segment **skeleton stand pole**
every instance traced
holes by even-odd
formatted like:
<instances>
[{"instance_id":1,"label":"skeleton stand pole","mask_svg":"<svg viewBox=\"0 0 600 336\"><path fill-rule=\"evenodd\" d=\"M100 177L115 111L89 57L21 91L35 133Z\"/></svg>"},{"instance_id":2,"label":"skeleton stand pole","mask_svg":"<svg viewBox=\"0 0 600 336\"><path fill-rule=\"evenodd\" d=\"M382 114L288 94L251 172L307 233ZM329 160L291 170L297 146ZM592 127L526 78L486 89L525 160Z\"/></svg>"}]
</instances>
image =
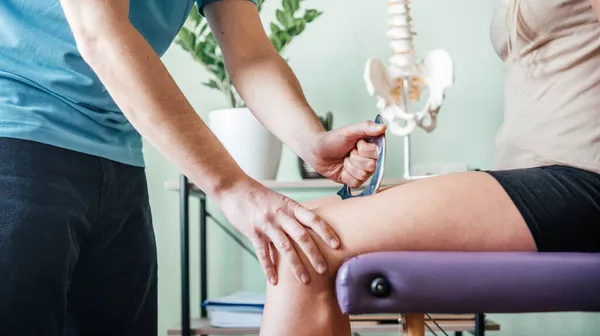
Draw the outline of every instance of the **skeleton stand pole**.
<instances>
[{"instance_id":1,"label":"skeleton stand pole","mask_svg":"<svg viewBox=\"0 0 600 336\"><path fill-rule=\"evenodd\" d=\"M424 178L427 176L412 176L411 169L412 165L411 164L411 143L410 134L408 134L403 137L404 147L404 179L409 181L416 179ZM403 81L403 102L402 107L405 111L409 111L409 105L410 79L404 76Z\"/></svg>"},{"instance_id":2,"label":"skeleton stand pole","mask_svg":"<svg viewBox=\"0 0 600 336\"><path fill-rule=\"evenodd\" d=\"M410 147L411 149L410 142L410 134L404 136L404 177L407 181L412 179L411 172L411 162ZM410 82L406 76L403 80L403 107L404 111L409 111L409 98Z\"/></svg>"}]
</instances>

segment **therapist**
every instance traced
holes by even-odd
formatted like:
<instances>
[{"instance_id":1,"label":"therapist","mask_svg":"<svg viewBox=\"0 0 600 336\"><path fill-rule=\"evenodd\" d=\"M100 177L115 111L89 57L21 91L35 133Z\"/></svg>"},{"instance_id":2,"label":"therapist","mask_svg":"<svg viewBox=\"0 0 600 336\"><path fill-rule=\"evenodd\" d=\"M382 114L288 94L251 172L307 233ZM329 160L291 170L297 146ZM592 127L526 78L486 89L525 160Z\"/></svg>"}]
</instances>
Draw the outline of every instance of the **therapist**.
<instances>
[{"instance_id":1,"label":"therapist","mask_svg":"<svg viewBox=\"0 0 600 336\"><path fill-rule=\"evenodd\" d=\"M278 278L269 256L269 248L275 248L293 263L297 281L309 283L308 266L323 274L327 267L308 230L312 230L334 250L341 245L335 233L324 221L296 202L270 190L244 174L192 108L158 57L169 47L192 8L193 0L4 0L0 2L0 335L90 335L155 335L157 331L157 258L142 155L142 136L152 144L216 202L233 225L252 241L267 278L274 284ZM264 125L319 173L335 181L357 187L368 179L375 168L376 148L361 139L382 134L385 127L368 122L326 132L306 100L292 71L271 45L263 29L256 4L247 0L200 1L198 3L223 51L228 72L241 97ZM291 241L297 243L310 260L310 266L301 263Z\"/></svg>"}]
</instances>

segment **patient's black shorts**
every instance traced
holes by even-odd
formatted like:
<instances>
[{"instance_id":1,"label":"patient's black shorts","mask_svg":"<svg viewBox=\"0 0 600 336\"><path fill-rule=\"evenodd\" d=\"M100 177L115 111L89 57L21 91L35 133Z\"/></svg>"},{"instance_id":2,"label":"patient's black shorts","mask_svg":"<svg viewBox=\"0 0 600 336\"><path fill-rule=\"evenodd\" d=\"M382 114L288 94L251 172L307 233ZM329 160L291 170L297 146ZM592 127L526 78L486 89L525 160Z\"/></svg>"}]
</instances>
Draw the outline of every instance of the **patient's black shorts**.
<instances>
[{"instance_id":1,"label":"patient's black shorts","mask_svg":"<svg viewBox=\"0 0 600 336\"><path fill-rule=\"evenodd\" d=\"M525 220L540 252L600 252L600 174L565 166L548 166L542 167L497 171L488 171L502 186L514 203Z\"/></svg>"}]
</instances>

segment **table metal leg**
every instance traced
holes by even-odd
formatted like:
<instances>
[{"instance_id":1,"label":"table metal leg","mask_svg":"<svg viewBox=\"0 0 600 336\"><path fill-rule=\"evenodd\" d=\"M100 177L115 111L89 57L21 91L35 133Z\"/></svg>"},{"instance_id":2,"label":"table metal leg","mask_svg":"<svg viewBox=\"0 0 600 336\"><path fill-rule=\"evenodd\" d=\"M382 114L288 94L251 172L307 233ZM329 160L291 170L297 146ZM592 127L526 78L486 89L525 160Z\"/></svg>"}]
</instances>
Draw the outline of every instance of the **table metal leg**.
<instances>
[{"instance_id":1,"label":"table metal leg","mask_svg":"<svg viewBox=\"0 0 600 336\"><path fill-rule=\"evenodd\" d=\"M200 235L199 239L200 249L199 247L200 259L200 279L201 283L200 292L200 304L208 299L208 294L207 251L207 219L208 215L207 210L207 204L206 195L202 194L200 198L199 228ZM207 312L205 307L201 307L201 317L207 317Z\"/></svg>"},{"instance_id":2,"label":"table metal leg","mask_svg":"<svg viewBox=\"0 0 600 336\"><path fill-rule=\"evenodd\" d=\"M200 301L201 303L207 300L208 296L207 289L208 289L207 264L207 219L206 198L204 194L200 198L199 228L200 235L199 240L200 246L199 250L200 270L200 279L201 283L200 294ZM202 306L201 313L201 317L206 317L207 315L206 309Z\"/></svg>"},{"instance_id":3,"label":"table metal leg","mask_svg":"<svg viewBox=\"0 0 600 336\"><path fill-rule=\"evenodd\" d=\"M475 331L474 335L477 336L484 336L485 334L485 314L481 313L477 314L476 313L475 327Z\"/></svg>"},{"instance_id":4,"label":"table metal leg","mask_svg":"<svg viewBox=\"0 0 600 336\"><path fill-rule=\"evenodd\" d=\"M190 336L190 300L189 291L190 287L189 280L189 200L189 191L188 180L186 176L182 175L180 177L180 234L181 256L181 336Z\"/></svg>"}]
</instances>

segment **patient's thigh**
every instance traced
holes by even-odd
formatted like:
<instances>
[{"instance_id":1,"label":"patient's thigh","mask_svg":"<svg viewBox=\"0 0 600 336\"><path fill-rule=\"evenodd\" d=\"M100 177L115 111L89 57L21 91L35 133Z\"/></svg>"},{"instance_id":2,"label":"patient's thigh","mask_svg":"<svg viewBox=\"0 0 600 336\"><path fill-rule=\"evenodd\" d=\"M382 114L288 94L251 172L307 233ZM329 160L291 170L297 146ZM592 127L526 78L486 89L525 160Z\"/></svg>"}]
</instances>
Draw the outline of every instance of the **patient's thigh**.
<instances>
[{"instance_id":1,"label":"patient's thigh","mask_svg":"<svg viewBox=\"0 0 600 336\"><path fill-rule=\"evenodd\" d=\"M373 196L354 198L338 202L333 202L315 209L315 213L331 225L341 239L343 247L338 251L320 247L333 267L353 255L376 251L394 250L465 251L535 251L536 247L530 232L521 215L504 190L494 178L483 172L469 172L452 174L415 181L380 192Z\"/></svg>"},{"instance_id":2,"label":"patient's thigh","mask_svg":"<svg viewBox=\"0 0 600 336\"><path fill-rule=\"evenodd\" d=\"M342 200L337 196L316 200L306 203L318 215L330 225L341 239L343 248L336 250L329 249L315 236L315 240L333 269L349 257L362 253L391 250L468 251L536 251L536 245L526 224L516 207L498 182L489 174L482 172L470 172L450 174L415 181L381 191L375 195Z\"/></svg>"},{"instance_id":3,"label":"patient's thigh","mask_svg":"<svg viewBox=\"0 0 600 336\"><path fill-rule=\"evenodd\" d=\"M307 201L301 202L301 205L309 209L314 210L318 208L335 204L339 202L342 202L342 199L337 195L333 196L330 196Z\"/></svg>"}]
</instances>

